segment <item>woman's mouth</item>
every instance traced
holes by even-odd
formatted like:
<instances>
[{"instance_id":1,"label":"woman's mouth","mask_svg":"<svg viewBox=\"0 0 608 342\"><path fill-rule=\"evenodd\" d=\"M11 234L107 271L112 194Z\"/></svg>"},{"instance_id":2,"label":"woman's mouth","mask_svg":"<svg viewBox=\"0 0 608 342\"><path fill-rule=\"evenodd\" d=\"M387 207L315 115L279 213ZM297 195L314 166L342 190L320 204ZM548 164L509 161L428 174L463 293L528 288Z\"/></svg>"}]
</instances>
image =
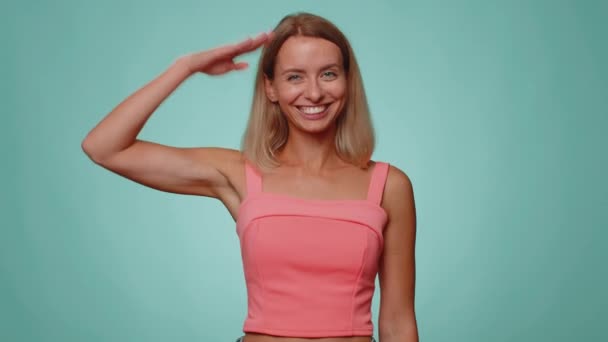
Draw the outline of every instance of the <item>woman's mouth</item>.
<instances>
[{"instance_id":1,"label":"woman's mouth","mask_svg":"<svg viewBox=\"0 0 608 342\"><path fill-rule=\"evenodd\" d=\"M302 116L303 116L307 119L312 120L317 120L323 118L327 114L329 106L329 104L323 104L325 105L309 106L296 106L296 107Z\"/></svg>"}]
</instances>

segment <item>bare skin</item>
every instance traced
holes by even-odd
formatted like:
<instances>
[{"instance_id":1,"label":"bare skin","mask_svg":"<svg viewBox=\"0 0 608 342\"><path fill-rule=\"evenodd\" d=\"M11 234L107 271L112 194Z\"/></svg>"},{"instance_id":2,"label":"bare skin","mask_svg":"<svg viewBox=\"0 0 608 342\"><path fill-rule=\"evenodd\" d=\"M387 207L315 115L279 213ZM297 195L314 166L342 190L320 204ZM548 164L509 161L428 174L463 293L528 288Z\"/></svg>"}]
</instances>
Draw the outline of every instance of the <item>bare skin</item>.
<instances>
[{"instance_id":1,"label":"bare skin","mask_svg":"<svg viewBox=\"0 0 608 342\"><path fill-rule=\"evenodd\" d=\"M216 75L246 69L248 64L234 61L239 55L256 50L272 38L272 34L264 33L241 42L187 55L179 58L163 73L128 97L100 121L88 134L82 143L83 150L97 164L128 179L158 190L175 193L211 197L221 201L236 222L240 205L246 195L244 157L239 150L213 147L179 148L137 139L139 133L156 108L189 77L196 74ZM297 66L301 76L266 83L268 96L279 102L282 108L288 115L291 136L279 157L283 165L263 174L263 191L310 199L365 199L372 168L360 169L341 160L333 148L335 121L343 102L341 59L327 44L317 41L292 39L279 54L277 70ZM411 185L406 175L396 167L391 167L382 205L390 216L394 217L385 229L385 258L380 269L380 282L382 293L388 293L382 298L379 329L381 342L404 341L418 341L413 310L413 229L415 222ZM330 103L328 114L324 120L308 121L298 116L297 106L315 106ZM245 342L311 342L309 338L284 337L253 333L245 333ZM364 336L315 338L318 342L369 342L371 338ZM330 64L338 64L331 67L336 76L321 67ZM304 53L309 53L302 59L296 59Z\"/></svg>"}]
</instances>

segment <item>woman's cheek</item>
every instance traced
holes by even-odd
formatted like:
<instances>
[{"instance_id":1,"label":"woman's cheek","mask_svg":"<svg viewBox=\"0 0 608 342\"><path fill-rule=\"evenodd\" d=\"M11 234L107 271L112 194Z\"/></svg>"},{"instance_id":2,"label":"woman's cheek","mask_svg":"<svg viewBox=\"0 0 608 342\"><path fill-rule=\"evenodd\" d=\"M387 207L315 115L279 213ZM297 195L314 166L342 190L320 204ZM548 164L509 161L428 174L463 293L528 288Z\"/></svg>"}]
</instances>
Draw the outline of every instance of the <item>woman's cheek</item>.
<instances>
[{"instance_id":1,"label":"woman's cheek","mask_svg":"<svg viewBox=\"0 0 608 342\"><path fill-rule=\"evenodd\" d=\"M301 92L297 86L288 86L290 87L285 87L285 88L282 93L282 97L284 102L286 103L290 103L294 101L298 98L298 94Z\"/></svg>"},{"instance_id":2,"label":"woman's cheek","mask_svg":"<svg viewBox=\"0 0 608 342\"><path fill-rule=\"evenodd\" d=\"M331 93L334 94L334 97L339 98L344 97L346 93L346 86L345 82L334 82L336 83L332 84L332 88Z\"/></svg>"}]
</instances>

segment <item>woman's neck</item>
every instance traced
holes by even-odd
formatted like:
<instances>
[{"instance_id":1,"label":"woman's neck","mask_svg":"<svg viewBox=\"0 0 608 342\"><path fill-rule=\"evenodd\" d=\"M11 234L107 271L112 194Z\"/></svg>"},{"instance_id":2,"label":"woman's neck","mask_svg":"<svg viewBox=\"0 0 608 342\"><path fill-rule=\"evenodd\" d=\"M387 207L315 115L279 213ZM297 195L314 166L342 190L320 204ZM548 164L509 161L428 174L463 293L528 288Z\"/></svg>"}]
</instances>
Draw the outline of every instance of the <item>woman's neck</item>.
<instances>
[{"instance_id":1,"label":"woman's neck","mask_svg":"<svg viewBox=\"0 0 608 342\"><path fill-rule=\"evenodd\" d=\"M313 134L302 132L292 129L290 132L289 137L286 143L278 154L278 158L283 165L291 167L301 167L315 173L321 172L321 170L343 165L337 153L335 143L335 132L328 131L317 134Z\"/></svg>"}]
</instances>

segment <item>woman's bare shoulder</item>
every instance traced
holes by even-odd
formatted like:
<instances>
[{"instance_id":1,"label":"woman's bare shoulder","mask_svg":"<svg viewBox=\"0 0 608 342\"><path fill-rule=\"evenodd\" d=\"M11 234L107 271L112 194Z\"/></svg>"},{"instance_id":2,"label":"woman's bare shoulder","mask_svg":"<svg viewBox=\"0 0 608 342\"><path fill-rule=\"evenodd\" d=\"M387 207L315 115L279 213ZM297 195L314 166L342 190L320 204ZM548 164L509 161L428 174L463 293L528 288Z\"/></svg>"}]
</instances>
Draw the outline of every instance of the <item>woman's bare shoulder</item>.
<instances>
[{"instance_id":1,"label":"woman's bare shoulder","mask_svg":"<svg viewBox=\"0 0 608 342\"><path fill-rule=\"evenodd\" d=\"M388 210L400 208L411 205L413 202L413 186L410 178L406 172L397 166L390 164L384 191L383 202Z\"/></svg>"}]
</instances>

